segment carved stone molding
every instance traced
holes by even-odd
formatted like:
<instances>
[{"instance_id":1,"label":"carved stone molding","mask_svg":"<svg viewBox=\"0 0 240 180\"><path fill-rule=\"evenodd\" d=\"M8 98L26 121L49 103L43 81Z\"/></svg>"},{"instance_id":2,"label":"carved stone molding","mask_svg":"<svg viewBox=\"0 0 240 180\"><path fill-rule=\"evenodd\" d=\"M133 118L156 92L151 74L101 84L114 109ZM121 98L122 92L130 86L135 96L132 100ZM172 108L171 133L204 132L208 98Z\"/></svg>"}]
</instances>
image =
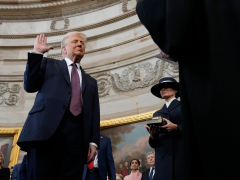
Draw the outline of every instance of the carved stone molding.
<instances>
[{"instance_id":1,"label":"carved stone molding","mask_svg":"<svg viewBox=\"0 0 240 180\"><path fill-rule=\"evenodd\" d=\"M138 115L129 116L125 117L119 118L108 120L100 121L100 127L101 129L113 127L127 124L135 123L148 120L152 118L153 114L156 111L150 111L150 112L138 114Z\"/></svg>"},{"instance_id":2,"label":"carved stone molding","mask_svg":"<svg viewBox=\"0 0 240 180\"><path fill-rule=\"evenodd\" d=\"M20 98L20 92L21 86L18 84L14 84L10 87L9 88L9 83L1 82L0 82L0 106L17 106Z\"/></svg>"},{"instance_id":3,"label":"carved stone molding","mask_svg":"<svg viewBox=\"0 0 240 180\"><path fill-rule=\"evenodd\" d=\"M174 77L174 78L178 77L178 67L162 60L157 60L155 65L149 62L134 64L125 68L120 75L118 73L112 74L110 72L106 73L98 74L94 75L94 77L98 82L99 94L100 98L108 95L112 95L125 92L133 91L133 90L145 88L157 83L161 77ZM112 90L112 94L108 93Z\"/></svg>"},{"instance_id":4,"label":"carved stone molding","mask_svg":"<svg viewBox=\"0 0 240 180\"><path fill-rule=\"evenodd\" d=\"M123 2L122 7L123 12L127 12L136 8L135 6L130 9L128 9L128 6L129 2L134 1L135 2L136 1L137 3L137 0L127 0Z\"/></svg>"},{"instance_id":5,"label":"carved stone molding","mask_svg":"<svg viewBox=\"0 0 240 180\"><path fill-rule=\"evenodd\" d=\"M112 75L112 79L113 87L114 91L118 93L126 92L142 88L147 87L153 84L161 78L163 74L163 67L165 62L159 59L154 67L153 66L150 62L144 63L135 64L126 68L122 73L120 77L120 75L116 73Z\"/></svg>"},{"instance_id":6,"label":"carved stone molding","mask_svg":"<svg viewBox=\"0 0 240 180\"><path fill-rule=\"evenodd\" d=\"M97 80L98 88L99 97L103 97L109 95L109 92L112 86L111 83L111 74L110 76L109 72L105 72L107 73L100 73L94 76L95 79Z\"/></svg>"},{"instance_id":7,"label":"carved stone molding","mask_svg":"<svg viewBox=\"0 0 240 180\"><path fill-rule=\"evenodd\" d=\"M70 3L80 2L82 0L62 0L64 1L54 2L48 3L38 4L22 5L2 5L1 4L0 9L5 9L9 10L14 9L14 10L19 9L27 9L42 8L51 7L63 5L66 5Z\"/></svg>"},{"instance_id":8,"label":"carved stone molding","mask_svg":"<svg viewBox=\"0 0 240 180\"><path fill-rule=\"evenodd\" d=\"M69 19L65 18L58 18L60 19L56 19L52 21L50 27L51 31L57 31L61 30L68 29L69 25ZM56 27L56 23L59 21L63 21L64 22L64 26L63 27L58 29Z\"/></svg>"},{"instance_id":9,"label":"carved stone molding","mask_svg":"<svg viewBox=\"0 0 240 180\"><path fill-rule=\"evenodd\" d=\"M92 50L84 52L86 53L84 54L88 54L96 52L105 50L109 49L122 45L138 40L143 38L149 36L149 33L143 35L129 40L119 43L109 46L102 48ZM57 53L55 54L51 54L47 57L57 59L62 61L63 57L61 53ZM59 47L61 47L61 43L52 43L50 44L49 42L48 46L53 46L54 48Z\"/></svg>"},{"instance_id":10,"label":"carved stone molding","mask_svg":"<svg viewBox=\"0 0 240 180\"><path fill-rule=\"evenodd\" d=\"M4 15L0 16L0 19L3 20L17 20L19 21L24 20L22 21L29 20L41 20L53 18L58 18L64 16L68 16L76 14L80 15L86 13L90 11L99 10L99 8L104 8L109 7L116 4L116 3L120 3L124 0L105 0L107 1L103 1L97 4L94 4L87 6L65 11L50 13L37 14L21 15ZM31 5L27 6L25 7L30 7ZM69 2L72 0L68 0ZM54 3L57 4L57 3L58 2ZM41 5L43 5L42 3Z\"/></svg>"},{"instance_id":11,"label":"carved stone molding","mask_svg":"<svg viewBox=\"0 0 240 180\"><path fill-rule=\"evenodd\" d=\"M62 31L46 32L41 33L44 34L48 37L55 36L63 35L69 32L74 31L79 31L79 32L88 30L96 28L110 24L130 17L136 15L136 11L134 10L128 12L113 18L109 19L96 23L88 25L82 27L65 30ZM3 39L21 39L32 38L36 38L36 37L39 33L37 34L19 35L0 35L0 38ZM1 20L1 16L0 18Z\"/></svg>"}]
</instances>

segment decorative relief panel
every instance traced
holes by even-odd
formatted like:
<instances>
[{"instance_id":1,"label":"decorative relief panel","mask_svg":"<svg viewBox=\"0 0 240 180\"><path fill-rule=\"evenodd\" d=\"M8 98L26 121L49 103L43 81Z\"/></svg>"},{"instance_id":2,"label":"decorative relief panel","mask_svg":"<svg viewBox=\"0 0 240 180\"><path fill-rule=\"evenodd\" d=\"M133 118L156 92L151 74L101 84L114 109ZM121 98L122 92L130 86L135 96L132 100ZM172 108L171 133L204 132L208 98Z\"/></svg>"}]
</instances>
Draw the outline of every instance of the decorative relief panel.
<instances>
[{"instance_id":1,"label":"decorative relief panel","mask_svg":"<svg viewBox=\"0 0 240 180\"><path fill-rule=\"evenodd\" d=\"M51 22L51 26L50 27L51 31L61 30L68 29L69 25L69 19L65 18L58 18L60 19L56 19Z\"/></svg>"},{"instance_id":2,"label":"decorative relief panel","mask_svg":"<svg viewBox=\"0 0 240 180\"><path fill-rule=\"evenodd\" d=\"M138 64L135 64L126 68L122 73L120 77L120 75L116 73L112 75L112 79L113 87L114 91L119 93L122 92L126 92L141 88L147 87L155 82L159 80L163 73L161 69L161 67L163 67L164 62L160 60L158 60L155 65L153 68L153 66L150 62Z\"/></svg>"},{"instance_id":3,"label":"decorative relief panel","mask_svg":"<svg viewBox=\"0 0 240 180\"><path fill-rule=\"evenodd\" d=\"M98 82L98 86L99 96L102 97L109 95L112 95L120 93L132 91L137 89L141 89L152 85L158 83L159 79L163 77L173 77L175 78L179 76L178 73L178 67L174 65L167 62L160 60L156 60L155 65L151 62L148 62L136 64L127 67L121 72L121 76L118 72L113 74L109 72L94 75L94 77Z\"/></svg>"},{"instance_id":4,"label":"decorative relief panel","mask_svg":"<svg viewBox=\"0 0 240 180\"><path fill-rule=\"evenodd\" d=\"M127 12L136 8L137 0L127 0L123 2L122 7L123 12Z\"/></svg>"},{"instance_id":5,"label":"decorative relief panel","mask_svg":"<svg viewBox=\"0 0 240 180\"><path fill-rule=\"evenodd\" d=\"M11 85L11 88L9 84L10 83L0 82L0 106L18 106L19 101L20 97L20 92L21 86L19 84L15 84Z\"/></svg>"},{"instance_id":6,"label":"decorative relief panel","mask_svg":"<svg viewBox=\"0 0 240 180\"><path fill-rule=\"evenodd\" d=\"M105 73L101 73L95 76L96 81L97 79L98 89L99 97L103 97L109 95L109 92L112 87L111 80L111 74L110 76L109 72Z\"/></svg>"}]
</instances>

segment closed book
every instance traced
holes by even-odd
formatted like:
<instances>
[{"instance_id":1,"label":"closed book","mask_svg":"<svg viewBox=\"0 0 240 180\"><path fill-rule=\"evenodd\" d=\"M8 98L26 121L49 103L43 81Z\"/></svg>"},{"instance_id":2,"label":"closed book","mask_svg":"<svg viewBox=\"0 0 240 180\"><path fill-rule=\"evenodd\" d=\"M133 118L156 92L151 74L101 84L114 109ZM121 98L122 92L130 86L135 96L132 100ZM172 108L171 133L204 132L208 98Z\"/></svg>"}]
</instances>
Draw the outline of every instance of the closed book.
<instances>
[{"instance_id":1,"label":"closed book","mask_svg":"<svg viewBox=\"0 0 240 180\"><path fill-rule=\"evenodd\" d=\"M161 117L162 116L156 116L158 117L153 117L152 119L147 121L147 124L149 127L153 125L158 126L162 126L166 124Z\"/></svg>"}]
</instances>

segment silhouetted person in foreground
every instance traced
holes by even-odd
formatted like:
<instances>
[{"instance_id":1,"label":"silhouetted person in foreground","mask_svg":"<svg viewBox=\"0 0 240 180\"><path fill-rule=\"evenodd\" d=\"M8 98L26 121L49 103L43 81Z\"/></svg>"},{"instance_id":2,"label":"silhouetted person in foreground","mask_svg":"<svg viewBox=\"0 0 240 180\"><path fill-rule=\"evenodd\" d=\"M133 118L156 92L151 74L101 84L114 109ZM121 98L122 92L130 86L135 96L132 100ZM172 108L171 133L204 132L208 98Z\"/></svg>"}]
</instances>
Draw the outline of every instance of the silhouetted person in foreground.
<instances>
[{"instance_id":1,"label":"silhouetted person in foreground","mask_svg":"<svg viewBox=\"0 0 240 180\"><path fill-rule=\"evenodd\" d=\"M239 164L240 156L240 147L235 144L240 141L240 135L238 131L240 124L238 112L239 112L240 90L240 73L239 69L240 65L239 55L240 43L240 2L237 0L180 0L139 0L136 8L138 16L143 24L148 30L154 41L164 53L168 55L171 59L179 62L180 84L181 100L183 120L183 135L185 155L186 180L210 180L215 179L219 180L236 179L239 175L239 167L235 164Z\"/></svg>"}]
</instances>

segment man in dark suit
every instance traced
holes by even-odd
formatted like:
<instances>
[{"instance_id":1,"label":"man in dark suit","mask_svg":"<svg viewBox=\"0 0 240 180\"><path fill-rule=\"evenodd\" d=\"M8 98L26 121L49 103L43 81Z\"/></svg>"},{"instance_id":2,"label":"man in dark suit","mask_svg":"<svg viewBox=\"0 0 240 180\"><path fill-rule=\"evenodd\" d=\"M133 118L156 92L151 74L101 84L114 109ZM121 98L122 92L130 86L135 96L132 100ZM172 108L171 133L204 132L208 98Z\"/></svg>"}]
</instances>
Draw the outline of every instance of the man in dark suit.
<instances>
[{"instance_id":1,"label":"man in dark suit","mask_svg":"<svg viewBox=\"0 0 240 180\"><path fill-rule=\"evenodd\" d=\"M185 156L186 180L219 179L217 180L234 179L239 176L239 167L235 165L240 161L240 146L234 146L240 139L240 134L238 128L240 127L239 114L238 115L240 97L238 92L240 92L240 73L239 69L240 65L239 57L240 41L240 4L238 0L156 0L138 0L137 9L137 13L142 23L148 30L154 41L164 53L168 54L173 60L178 61L179 65L180 84L183 121L183 135Z\"/></svg>"},{"instance_id":2,"label":"man in dark suit","mask_svg":"<svg viewBox=\"0 0 240 180\"><path fill-rule=\"evenodd\" d=\"M148 163L150 167L150 168L145 170L142 174L142 179L140 180L156 180L154 179L155 171L155 153L153 152L149 152L148 154L147 152L146 158Z\"/></svg>"},{"instance_id":3,"label":"man in dark suit","mask_svg":"<svg viewBox=\"0 0 240 180\"><path fill-rule=\"evenodd\" d=\"M100 145L100 149L98 149L97 155L95 158L94 162L94 166L92 169L88 169L86 180L107 180L107 176L109 180L116 180L115 167L112 153L111 140L109 137L102 135L101 134Z\"/></svg>"},{"instance_id":4,"label":"man in dark suit","mask_svg":"<svg viewBox=\"0 0 240 180\"><path fill-rule=\"evenodd\" d=\"M27 172L28 167L27 162L27 155L25 155L21 164L19 172L19 180L27 180L27 174L28 170Z\"/></svg>"},{"instance_id":5,"label":"man in dark suit","mask_svg":"<svg viewBox=\"0 0 240 180\"><path fill-rule=\"evenodd\" d=\"M80 65L81 60L85 54L86 36L79 32L72 32L65 35L62 41L62 53L65 58L61 61L44 57L42 55L53 47L46 47L47 39L43 34L37 37L34 44L34 51L28 54L28 60L24 77L24 88L28 93L38 92L33 106L29 113L18 141L18 145L24 150L28 152L28 180L48 180L52 179L61 180L78 180L82 178L84 163L93 161L96 155L97 149L101 145L99 144L100 136L100 122L99 101L97 84L96 80L84 72ZM88 153L91 153L91 157L87 160Z\"/></svg>"},{"instance_id":6,"label":"man in dark suit","mask_svg":"<svg viewBox=\"0 0 240 180\"><path fill-rule=\"evenodd\" d=\"M21 165L21 163L17 164L13 167L13 170L11 176L11 180L19 180L19 173Z\"/></svg>"},{"instance_id":7,"label":"man in dark suit","mask_svg":"<svg viewBox=\"0 0 240 180\"><path fill-rule=\"evenodd\" d=\"M131 174L131 170L129 166L128 167L128 162L126 162L128 161L124 162L124 166L122 170L122 174L124 178L126 176L130 174Z\"/></svg>"}]
</instances>

